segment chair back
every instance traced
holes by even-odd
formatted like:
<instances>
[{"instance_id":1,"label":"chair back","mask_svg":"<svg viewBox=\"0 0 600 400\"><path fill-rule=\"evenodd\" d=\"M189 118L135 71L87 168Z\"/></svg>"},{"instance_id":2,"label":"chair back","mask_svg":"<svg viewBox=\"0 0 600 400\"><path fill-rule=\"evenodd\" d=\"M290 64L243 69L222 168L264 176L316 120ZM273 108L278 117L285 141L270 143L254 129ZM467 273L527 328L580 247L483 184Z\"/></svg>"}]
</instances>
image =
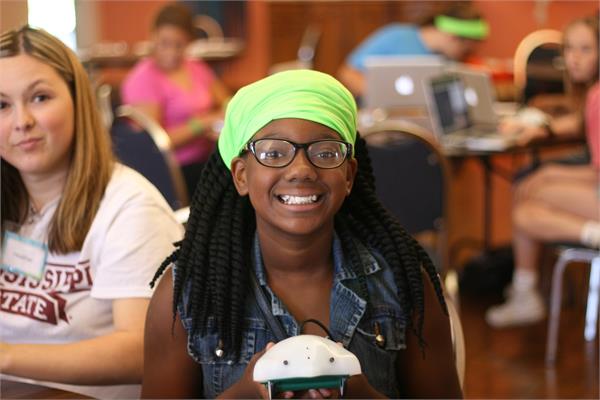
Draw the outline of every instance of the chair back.
<instances>
[{"instance_id":1,"label":"chair back","mask_svg":"<svg viewBox=\"0 0 600 400\"><path fill-rule=\"evenodd\" d=\"M204 33L207 39L223 39L224 35L223 30L220 24L215 19L207 15L201 14L195 16L193 22L196 29Z\"/></svg>"},{"instance_id":2,"label":"chair back","mask_svg":"<svg viewBox=\"0 0 600 400\"><path fill-rule=\"evenodd\" d=\"M400 121L383 121L364 129L361 134L366 140L375 178L377 196L386 208L397 217L403 227L411 234L417 237L434 256L435 260L441 269L446 270L448 260L446 248L446 232L448 167L447 162L440 150L432 134L423 128L411 123Z\"/></svg>"},{"instance_id":3,"label":"chair back","mask_svg":"<svg viewBox=\"0 0 600 400\"><path fill-rule=\"evenodd\" d=\"M451 336L455 359L455 363L461 389L464 387L465 365L466 358L465 339L460 316L453 302L450 298L446 297L446 302L449 316L451 331Z\"/></svg>"},{"instance_id":4,"label":"chair back","mask_svg":"<svg viewBox=\"0 0 600 400\"><path fill-rule=\"evenodd\" d=\"M163 128L155 121L140 111L128 105L122 105L117 108L117 117L112 125L111 132L115 154L120 161L138 171L157 187L174 210L184 207L188 205L188 196L181 170L174 157L169 136Z\"/></svg>"},{"instance_id":5,"label":"chair back","mask_svg":"<svg viewBox=\"0 0 600 400\"><path fill-rule=\"evenodd\" d=\"M313 61L315 56L317 46L319 42L321 35L321 30L317 27L313 25L309 25L305 30L303 34L299 48L297 52L297 56L298 60L308 63L312 66Z\"/></svg>"},{"instance_id":6,"label":"chair back","mask_svg":"<svg viewBox=\"0 0 600 400\"><path fill-rule=\"evenodd\" d=\"M108 84L104 83L99 86L96 91L97 103L100 113L102 121L106 129L110 129L113 123L114 119L114 114L112 104L112 87Z\"/></svg>"},{"instance_id":7,"label":"chair back","mask_svg":"<svg viewBox=\"0 0 600 400\"><path fill-rule=\"evenodd\" d=\"M516 48L513 63L514 83L518 99L524 103L537 93L563 93L563 81L564 67L562 59L562 32L552 29L542 29L533 32L524 37Z\"/></svg>"}]
</instances>

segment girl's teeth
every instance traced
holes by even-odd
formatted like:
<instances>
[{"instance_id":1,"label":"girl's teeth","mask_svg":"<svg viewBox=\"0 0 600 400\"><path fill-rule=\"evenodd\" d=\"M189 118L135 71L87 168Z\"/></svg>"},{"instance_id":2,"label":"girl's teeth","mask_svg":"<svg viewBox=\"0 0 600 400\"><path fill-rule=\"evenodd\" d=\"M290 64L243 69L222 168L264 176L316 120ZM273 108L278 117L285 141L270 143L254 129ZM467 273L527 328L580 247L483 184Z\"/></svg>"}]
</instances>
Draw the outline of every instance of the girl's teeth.
<instances>
[{"instance_id":1,"label":"girl's teeth","mask_svg":"<svg viewBox=\"0 0 600 400\"><path fill-rule=\"evenodd\" d=\"M282 195L280 197L284 204L297 204L295 205L304 204L309 204L313 203L317 201L317 195L305 196L300 196Z\"/></svg>"}]
</instances>

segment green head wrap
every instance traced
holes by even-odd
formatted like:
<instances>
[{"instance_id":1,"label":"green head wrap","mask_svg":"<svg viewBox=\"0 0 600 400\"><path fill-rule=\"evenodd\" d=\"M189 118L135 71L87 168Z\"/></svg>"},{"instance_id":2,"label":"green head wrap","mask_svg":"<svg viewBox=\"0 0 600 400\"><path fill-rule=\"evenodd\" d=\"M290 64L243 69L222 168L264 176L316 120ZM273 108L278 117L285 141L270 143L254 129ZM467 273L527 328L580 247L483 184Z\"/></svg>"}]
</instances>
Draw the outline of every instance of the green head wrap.
<instances>
[{"instance_id":1,"label":"green head wrap","mask_svg":"<svg viewBox=\"0 0 600 400\"><path fill-rule=\"evenodd\" d=\"M285 118L299 118L322 124L336 131L344 141L354 144L356 137L357 108L353 96L340 82L325 73L309 70L292 70L275 74L244 87L238 91L228 104L223 127L218 142L218 150L225 164L229 169L232 159L238 155L255 133L273 120Z\"/></svg>"},{"instance_id":2,"label":"green head wrap","mask_svg":"<svg viewBox=\"0 0 600 400\"><path fill-rule=\"evenodd\" d=\"M434 23L435 27L439 30L456 36L463 37L468 39L481 40L486 38L489 32L489 26L487 22L482 19L464 19L456 18L444 15L440 15L435 18Z\"/></svg>"}]
</instances>

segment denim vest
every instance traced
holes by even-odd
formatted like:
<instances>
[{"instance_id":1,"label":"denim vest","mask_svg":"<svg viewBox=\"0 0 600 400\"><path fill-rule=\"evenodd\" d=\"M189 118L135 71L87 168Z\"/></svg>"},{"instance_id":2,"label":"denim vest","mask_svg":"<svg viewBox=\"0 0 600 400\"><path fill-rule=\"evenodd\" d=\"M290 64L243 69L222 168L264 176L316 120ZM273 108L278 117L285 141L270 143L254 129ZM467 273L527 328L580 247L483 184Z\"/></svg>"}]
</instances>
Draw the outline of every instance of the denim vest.
<instances>
[{"instance_id":1,"label":"denim vest","mask_svg":"<svg viewBox=\"0 0 600 400\"><path fill-rule=\"evenodd\" d=\"M360 255L360 267L364 272L368 294L368 302L357 294L361 292L359 280L349 258L344 256L339 238L334 234L333 249L334 279L331 293L329 329L335 341L342 342L346 348L358 357L363 373L373 387L390 398L398 398L400 394L397 384L396 360L398 351L405 348L406 317L400 306L393 274L385 260L377 254L373 254L361 243L355 242ZM234 359L233 355L222 354L218 356L217 351L219 339L213 318L208 319L208 335L191 334L192 322L181 302L178 307L183 325L188 334L188 354L202 366L204 398L214 398L240 379L253 354L262 350L269 341L277 341L267 326L253 297L249 296L252 301L246 302L244 327L239 359ZM290 337L299 334L299 324L287 310L284 304L268 287L257 236L254 242L253 258L256 276L271 304L272 313L279 321ZM183 295L183 302L187 302L190 286L186 285ZM375 342L377 334L382 334L384 341Z\"/></svg>"}]
</instances>

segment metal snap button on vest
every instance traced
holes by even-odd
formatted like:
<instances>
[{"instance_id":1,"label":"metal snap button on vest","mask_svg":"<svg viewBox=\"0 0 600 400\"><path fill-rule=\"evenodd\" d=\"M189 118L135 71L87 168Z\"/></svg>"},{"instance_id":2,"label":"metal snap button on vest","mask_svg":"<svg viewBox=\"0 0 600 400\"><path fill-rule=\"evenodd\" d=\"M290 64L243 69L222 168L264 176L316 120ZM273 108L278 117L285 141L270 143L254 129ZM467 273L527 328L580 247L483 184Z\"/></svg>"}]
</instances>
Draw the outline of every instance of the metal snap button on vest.
<instances>
[{"instance_id":1,"label":"metal snap button on vest","mask_svg":"<svg viewBox=\"0 0 600 400\"><path fill-rule=\"evenodd\" d=\"M375 342L378 347L383 348L385 345L385 337L381 334L380 327L378 322L375 322L374 324L375 338Z\"/></svg>"},{"instance_id":2,"label":"metal snap button on vest","mask_svg":"<svg viewBox=\"0 0 600 400\"><path fill-rule=\"evenodd\" d=\"M219 340L217 347L215 350L215 353L216 357L221 358L223 357L224 353L222 340Z\"/></svg>"}]
</instances>

